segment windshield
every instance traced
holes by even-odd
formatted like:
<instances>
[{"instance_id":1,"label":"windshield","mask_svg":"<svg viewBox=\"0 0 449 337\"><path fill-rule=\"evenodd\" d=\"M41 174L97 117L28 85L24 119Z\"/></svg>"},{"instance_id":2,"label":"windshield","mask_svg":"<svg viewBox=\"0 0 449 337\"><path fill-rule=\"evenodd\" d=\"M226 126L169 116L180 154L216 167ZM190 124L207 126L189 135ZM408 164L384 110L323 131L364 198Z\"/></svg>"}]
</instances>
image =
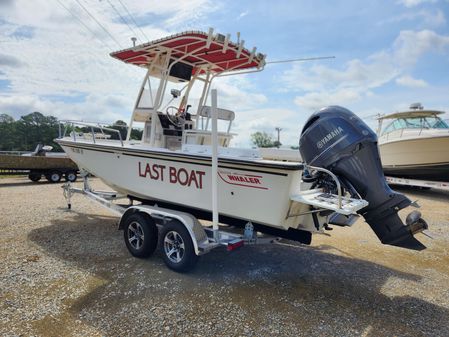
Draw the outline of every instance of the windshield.
<instances>
[{"instance_id":1,"label":"windshield","mask_svg":"<svg viewBox=\"0 0 449 337\"><path fill-rule=\"evenodd\" d=\"M403 118L397 119L392 122L383 130L382 134L386 134L395 130L404 129L415 129L413 128L422 129L422 128L429 129L449 129L449 125L444 121L438 117L434 116L432 117L425 117Z\"/></svg>"}]
</instances>

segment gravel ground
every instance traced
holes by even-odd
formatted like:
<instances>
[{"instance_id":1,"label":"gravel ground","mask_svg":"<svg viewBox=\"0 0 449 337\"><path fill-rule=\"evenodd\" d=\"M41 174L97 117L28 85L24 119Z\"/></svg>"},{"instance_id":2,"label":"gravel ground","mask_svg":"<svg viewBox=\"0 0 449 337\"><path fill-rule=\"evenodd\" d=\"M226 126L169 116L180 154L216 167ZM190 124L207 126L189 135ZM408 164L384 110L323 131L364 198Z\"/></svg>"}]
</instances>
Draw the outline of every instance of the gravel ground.
<instances>
[{"instance_id":1,"label":"gravel ground","mask_svg":"<svg viewBox=\"0 0 449 337\"><path fill-rule=\"evenodd\" d=\"M420 235L420 240L429 247L421 253L381 245L368 226L360 220L351 228L335 228L329 235L316 235L310 248L286 241L274 245L246 246L234 252L217 249L201 258L195 270L189 274L178 274L166 268L159 253L146 260L131 258L123 242L122 232L117 230L118 218L82 196L74 196L72 211L67 211L60 184L32 183L24 177L0 179L0 259L0 336L7 336L321 336L449 336L449 192L401 190L414 200L419 199L422 213L430 225L433 239ZM94 187L106 189L99 180L94 180Z\"/></svg>"}]
</instances>

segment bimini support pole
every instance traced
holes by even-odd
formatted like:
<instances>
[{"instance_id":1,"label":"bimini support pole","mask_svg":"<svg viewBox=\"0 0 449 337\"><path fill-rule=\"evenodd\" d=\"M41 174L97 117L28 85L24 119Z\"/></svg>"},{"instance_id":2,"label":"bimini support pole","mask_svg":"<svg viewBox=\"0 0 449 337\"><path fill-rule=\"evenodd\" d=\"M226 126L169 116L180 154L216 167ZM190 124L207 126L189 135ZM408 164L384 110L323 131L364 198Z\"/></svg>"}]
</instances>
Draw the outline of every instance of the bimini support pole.
<instances>
[{"instance_id":1,"label":"bimini support pole","mask_svg":"<svg viewBox=\"0 0 449 337\"><path fill-rule=\"evenodd\" d=\"M212 88L211 95L211 104L212 134L212 198L212 213L213 231L214 239L219 242L218 210L218 188L217 184L218 168L218 150L217 115L217 90Z\"/></svg>"}]
</instances>

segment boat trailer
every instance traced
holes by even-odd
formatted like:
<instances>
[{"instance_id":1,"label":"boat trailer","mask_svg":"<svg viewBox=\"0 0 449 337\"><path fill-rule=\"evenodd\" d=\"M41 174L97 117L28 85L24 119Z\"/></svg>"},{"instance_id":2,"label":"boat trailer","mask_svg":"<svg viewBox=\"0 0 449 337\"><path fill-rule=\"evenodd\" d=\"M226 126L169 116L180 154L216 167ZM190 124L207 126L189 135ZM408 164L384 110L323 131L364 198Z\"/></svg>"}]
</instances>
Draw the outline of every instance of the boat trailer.
<instances>
[{"instance_id":1,"label":"boat trailer","mask_svg":"<svg viewBox=\"0 0 449 337\"><path fill-rule=\"evenodd\" d=\"M444 191L449 191L449 182L433 181L417 179L404 178L387 176L385 178L388 184L394 185L398 185L428 189L432 189Z\"/></svg>"},{"instance_id":2,"label":"boat trailer","mask_svg":"<svg viewBox=\"0 0 449 337\"><path fill-rule=\"evenodd\" d=\"M216 226L212 225L204 226L194 214L166 207L161 207L156 203L152 205L144 204L134 204L134 198L111 191L101 191L92 189L89 180L89 174L82 170L83 188L75 188L70 181L62 185L68 209L72 208L72 195L81 194L111 211L120 217L119 228L124 231L124 241L129 251L133 256L143 258L149 257L160 244L164 261L169 268L179 272L186 272L193 268L200 256L220 246L225 246L228 251L232 251L244 245L248 245L275 243L281 240L282 235L276 236L276 230L268 227L265 232L249 221L241 228L232 224ZM317 213L325 209L348 216L349 222L340 225L350 226L354 223L356 218L355 212L368 204L364 199L355 199L340 195L325 194L319 189L311 189L301 194L291 196L291 201L309 204L313 210L306 213ZM299 231L304 236L292 239L303 243L310 244L311 232ZM316 233L322 233L324 229L328 229L327 224L316 224ZM298 216L289 209L287 217ZM125 199L129 201L123 204L115 203Z\"/></svg>"},{"instance_id":3,"label":"boat trailer","mask_svg":"<svg viewBox=\"0 0 449 337\"><path fill-rule=\"evenodd\" d=\"M64 195L69 210L72 206L72 194L81 194L108 209L120 217L119 228L124 230L125 244L132 255L141 258L149 257L155 250L159 241L163 252L164 261L170 269L180 272L185 272L189 270L196 264L198 257L220 246L225 246L228 251L232 251L244 245L265 244L280 241L279 237L258 234L251 222L247 223L242 231L235 231L239 228L220 226L220 230L214 230L212 225L204 227L195 216L189 213L161 207L157 205L133 204L133 200L129 199L129 204L118 204L114 202L128 197L109 191L95 191L91 188L87 174L83 172L83 188L75 188L69 181L62 185ZM178 263L184 259L184 254L188 257L183 264Z\"/></svg>"}]
</instances>

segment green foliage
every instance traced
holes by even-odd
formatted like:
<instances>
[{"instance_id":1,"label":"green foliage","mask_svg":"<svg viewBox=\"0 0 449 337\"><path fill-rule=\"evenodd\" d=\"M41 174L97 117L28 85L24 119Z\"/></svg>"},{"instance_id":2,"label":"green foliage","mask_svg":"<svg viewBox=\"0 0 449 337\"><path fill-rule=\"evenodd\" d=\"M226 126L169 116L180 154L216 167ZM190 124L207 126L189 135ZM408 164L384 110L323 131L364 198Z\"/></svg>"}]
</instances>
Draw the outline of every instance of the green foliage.
<instances>
[{"instance_id":1,"label":"green foliage","mask_svg":"<svg viewBox=\"0 0 449 337\"><path fill-rule=\"evenodd\" d=\"M126 140L128 128L127 123L121 120L117 120L113 125L109 126L108 127L119 131L122 138L122 140ZM142 130L134 129L134 127L131 131L131 137L129 138L136 140L141 140L143 132ZM119 139L118 134L114 132L109 132L110 136L111 134L111 139Z\"/></svg>"},{"instance_id":2,"label":"green foliage","mask_svg":"<svg viewBox=\"0 0 449 337\"><path fill-rule=\"evenodd\" d=\"M252 134L251 135L251 140L257 147L264 148L271 147L275 146L275 142L273 141L272 136L268 134L265 132L256 132Z\"/></svg>"},{"instance_id":3,"label":"green foliage","mask_svg":"<svg viewBox=\"0 0 449 337\"><path fill-rule=\"evenodd\" d=\"M34 112L23 116L17 120L6 114L0 114L0 151L33 151L39 143L47 145L53 146L53 151L62 151L61 147L56 143L53 140L59 136L59 122L57 118L52 116L45 116L39 112ZM124 141L126 139L127 131L127 124L123 121L119 120L110 127L119 130ZM130 138L140 140L142 136L142 131L133 129ZM79 132L90 132L90 128L74 128ZM111 139L119 139L117 134L111 132ZM70 135L71 128L65 132Z\"/></svg>"},{"instance_id":4,"label":"green foliage","mask_svg":"<svg viewBox=\"0 0 449 337\"><path fill-rule=\"evenodd\" d=\"M4 114L0 114L0 150L5 151L30 151L34 150L37 144L40 143L53 146L55 151L61 151L61 147L52 140L58 137L59 131L58 122L57 118L50 116L45 116L39 112L33 112L20 118L19 120L15 121L11 116Z\"/></svg>"},{"instance_id":5,"label":"green foliage","mask_svg":"<svg viewBox=\"0 0 449 337\"><path fill-rule=\"evenodd\" d=\"M280 148L278 147L282 146L282 143L279 141L275 140L273 143L273 147L275 147Z\"/></svg>"}]
</instances>

